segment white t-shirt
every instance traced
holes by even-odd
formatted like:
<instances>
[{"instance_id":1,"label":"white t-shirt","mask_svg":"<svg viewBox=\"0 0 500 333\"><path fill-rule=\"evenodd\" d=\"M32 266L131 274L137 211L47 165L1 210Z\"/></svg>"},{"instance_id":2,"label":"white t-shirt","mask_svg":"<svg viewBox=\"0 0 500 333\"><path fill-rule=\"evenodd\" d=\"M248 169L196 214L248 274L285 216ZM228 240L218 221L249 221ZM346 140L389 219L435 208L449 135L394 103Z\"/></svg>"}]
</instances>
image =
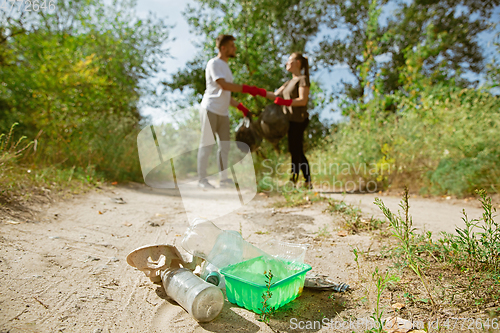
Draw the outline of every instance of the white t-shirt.
<instances>
[{"instance_id":1,"label":"white t-shirt","mask_svg":"<svg viewBox=\"0 0 500 333\"><path fill-rule=\"evenodd\" d=\"M206 89L201 103L201 107L219 115L226 116L229 114L228 109L230 104L231 92L227 90L223 90L216 80L222 78L227 82L233 83L233 76L228 64L224 61L217 57L215 57L207 63L205 74L206 76Z\"/></svg>"}]
</instances>

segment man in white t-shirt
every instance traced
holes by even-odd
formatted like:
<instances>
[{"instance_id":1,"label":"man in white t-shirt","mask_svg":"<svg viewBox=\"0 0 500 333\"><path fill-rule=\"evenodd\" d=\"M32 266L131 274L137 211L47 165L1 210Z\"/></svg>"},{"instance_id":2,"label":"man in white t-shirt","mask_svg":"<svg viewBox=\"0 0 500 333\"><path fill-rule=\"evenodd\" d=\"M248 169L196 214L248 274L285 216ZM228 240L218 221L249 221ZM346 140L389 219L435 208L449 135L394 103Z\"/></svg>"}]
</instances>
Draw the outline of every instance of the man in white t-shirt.
<instances>
[{"instance_id":1,"label":"man in white t-shirt","mask_svg":"<svg viewBox=\"0 0 500 333\"><path fill-rule=\"evenodd\" d=\"M198 186L204 188L214 188L214 186L207 181L207 168L212 145L215 144L215 135L217 134L219 141L217 156L217 162L221 175L220 186L231 186L235 184L227 175L230 133L230 126L228 109L230 105L237 108L243 112L244 116L248 116L249 110L241 103L239 103L231 97L231 92L240 92L266 97L266 90L255 86L241 85L233 83L233 78L232 73L228 65L228 59L236 57L236 47L234 42L235 38L230 35L219 35L216 40L216 45L219 50L218 56L210 60L207 64L205 73L206 77L206 89L201 103L200 114L202 128L202 132L198 154L198 171L199 181Z\"/></svg>"}]
</instances>

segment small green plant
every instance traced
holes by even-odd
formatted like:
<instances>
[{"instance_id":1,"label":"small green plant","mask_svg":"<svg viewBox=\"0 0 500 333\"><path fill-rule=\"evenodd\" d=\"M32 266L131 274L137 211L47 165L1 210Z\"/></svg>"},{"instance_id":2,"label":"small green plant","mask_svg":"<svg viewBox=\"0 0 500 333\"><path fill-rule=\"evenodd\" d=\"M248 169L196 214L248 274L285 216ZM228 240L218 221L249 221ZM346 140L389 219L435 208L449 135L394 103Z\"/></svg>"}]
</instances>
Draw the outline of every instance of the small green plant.
<instances>
[{"instance_id":1,"label":"small green plant","mask_svg":"<svg viewBox=\"0 0 500 333\"><path fill-rule=\"evenodd\" d=\"M477 190L476 192L480 197L479 199L483 209L482 219L475 219L469 220L465 210L463 210L465 228L456 228L457 235L451 238L451 246L459 258L463 258L462 253L466 255L464 260L466 266L474 270L478 269L495 273L500 272L500 224L493 219L493 214L497 210L492 206L491 199L484 190ZM475 229L483 230L475 233Z\"/></svg>"},{"instance_id":2,"label":"small green plant","mask_svg":"<svg viewBox=\"0 0 500 333\"><path fill-rule=\"evenodd\" d=\"M356 233L361 230L375 230L379 229L383 225L384 221L377 219L372 217L368 220L363 219L361 209L352 205L347 203L343 200L330 199L328 202L329 205L327 209L330 213L337 213L343 218L345 226L347 230L351 230Z\"/></svg>"},{"instance_id":3,"label":"small green plant","mask_svg":"<svg viewBox=\"0 0 500 333\"><path fill-rule=\"evenodd\" d=\"M360 209L349 204L342 200L331 199L328 203L330 212L339 213L345 221L345 225L348 230L352 230L356 233L360 228L361 211Z\"/></svg>"},{"instance_id":4,"label":"small green plant","mask_svg":"<svg viewBox=\"0 0 500 333\"><path fill-rule=\"evenodd\" d=\"M403 216L400 214L397 216L392 213L379 198L375 198L375 203L382 211L389 221L394 236L399 239L400 245L402 249L409 267L414 271L421 281L430 299L433 306L436 306L428 285L425 279L422 269L423 260L417 256L417 248L415 244L415 235L414 233L415 229L412 224L412 219L409 213L409 192L407 187L405 185L403 194L403 198L400 203L400 206L403 212Z\"/></svg>"},{"instance_id":5,"label":"small green plant","mask_svg":"<svg viewBox=\"0 0 500 333\"><path fill-rule=\"evenodd\" d=\"M259 315L259 321L261 321L267 323L270 321L270 316L273 312L274 310L268 303L269 299L271 299L272 295L271 290L270 292L271 287L274 283L272 281L273 275L270 269L269 272L265 271L263 276L267 277L265 281L267 290L262 294L262 299L264 300L260 303L262 304L261 312Z\"/></svg>"},{"instance_id":6,"label":"small green plant","mask_svg":"<svg viewBox=\"0 0 500 333\"><path fill-rule=\"evenodd\" d=\"M325 238L330 236L330 232L328 230L328 226L325 225L324 227L320 228L316 234L318 238Z\"/></svg>"},{"instance_id":7,"label":"small green plant","mask_svg":"<svg viewBox=\"0 0 500 333\"><path fill-rule=\"evenodd\" d=\"M403 295L404 298L408 300L408 302L414 303L415 301L415 299L413 295L407 292L404 292Z\"/></svg>"},{"instance_id":8,"label":"small green plant","mask_svg":"<svg viewBox=\"0 0 500 333\"><path fill-rule=\"evenodd\" d=\"M399 278L395 275L391 275L388 270L384 275L380 273L377 266L372 274L372 279L374 280L377 290L377 295L376 299L375 312L370 316L375 322L375 327L367 332L379 333L383 332L383 324L382 319L383 311L380 307L380 302L382 294L388 285L398 282Z\"/></svg>"},{"instance_id":9,"label":"small green plant","mask_svg":"<svg viewBox=\"0 0 500 333\"><path fill-rule=\"evenodd\" d=\"M359 256L359 250L355 247L351 246L352 250L353 253L355 258L354 259L356 263L357 267L358 274L358 278L360 278L360 273Z\"/></svg>"},{"instance_id":10,"label":"small green plant","mask_svg":"<svg viewBox=\"0 0 500 333\"><path fill-rule=\"evenodd\" d=\"M296 207L321 201L326 200L326 198L320 196L318 192L301 190L302 189L294 189L291 191L285 189L287 188L282 188L281 193L284 198L285 198L285 202L280 202L275 205L277 207Z\"/></svg>"}]
</instances>

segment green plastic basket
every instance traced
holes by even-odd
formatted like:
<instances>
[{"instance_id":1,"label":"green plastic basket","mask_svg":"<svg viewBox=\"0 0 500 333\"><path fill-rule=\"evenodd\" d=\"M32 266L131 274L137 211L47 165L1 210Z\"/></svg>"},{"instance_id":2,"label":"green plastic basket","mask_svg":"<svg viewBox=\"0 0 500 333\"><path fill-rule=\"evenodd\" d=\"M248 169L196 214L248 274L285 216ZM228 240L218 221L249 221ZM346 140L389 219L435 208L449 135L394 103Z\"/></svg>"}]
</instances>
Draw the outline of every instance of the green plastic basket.
<instances>
[{"instance_id":1,"label":"green plastic basket","mask_svg":"<svg viewBox=\"0 0 500 333\"><path fill-rule=\"evenodd\" d=\"M273 275L272 284L270 289L272 296L267 302L269 308L277 309L293 300L301 294L303 289L306 272L311 270L311 266L307 264L286 261L268 257L261 256L255 258L222 268L220 272L225 276L226 294L229 302L233 303L252 311L256 313L261 313L263 299L262 296L267 290L265 272L269 272L270 268Z\"/></svg>"}]
</instances>

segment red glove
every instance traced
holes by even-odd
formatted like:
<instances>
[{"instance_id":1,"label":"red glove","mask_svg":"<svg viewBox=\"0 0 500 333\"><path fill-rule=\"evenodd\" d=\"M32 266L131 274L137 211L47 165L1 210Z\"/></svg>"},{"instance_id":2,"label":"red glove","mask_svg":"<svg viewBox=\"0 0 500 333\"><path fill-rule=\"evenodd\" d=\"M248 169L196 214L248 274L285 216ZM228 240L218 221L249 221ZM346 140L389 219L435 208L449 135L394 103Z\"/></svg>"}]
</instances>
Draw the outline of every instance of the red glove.
<instances>
[{"instance_id":1,"label":"red glove","mask_svg":"<svg viewBox=\"0 0 500 333\"><path fill-rule=\"evenodd\" d=\"M276 97L276 100L275 98L274 103L278 105L291 106L291 105L293 101L294 100L290 99L286 100L280 97Z\"/></svg>"},{"instance_id":2,"label":"red glove","mask_svg":"<svg viewBox=\"0 0 500 333\"><path fill-rule=\"evenodd\" d=\"M242 103L239 103L238 107L237 105L237 109L241 111L246 118L247 116L249 112L249 111Z\"/></svg>"},{"instance_id":3,"label":"red glove","mask_svg":"<svg viewBox=\"0 0 500 333\"><path fill-rule=\"evenodd\" d=\"M251 94L253 96L260 95L258 96L266 97L267 93L267 92L265 89L256 87L257 86L249 86L244 84L242 87L242 92Z\"/></svg>"}]
</instances>

